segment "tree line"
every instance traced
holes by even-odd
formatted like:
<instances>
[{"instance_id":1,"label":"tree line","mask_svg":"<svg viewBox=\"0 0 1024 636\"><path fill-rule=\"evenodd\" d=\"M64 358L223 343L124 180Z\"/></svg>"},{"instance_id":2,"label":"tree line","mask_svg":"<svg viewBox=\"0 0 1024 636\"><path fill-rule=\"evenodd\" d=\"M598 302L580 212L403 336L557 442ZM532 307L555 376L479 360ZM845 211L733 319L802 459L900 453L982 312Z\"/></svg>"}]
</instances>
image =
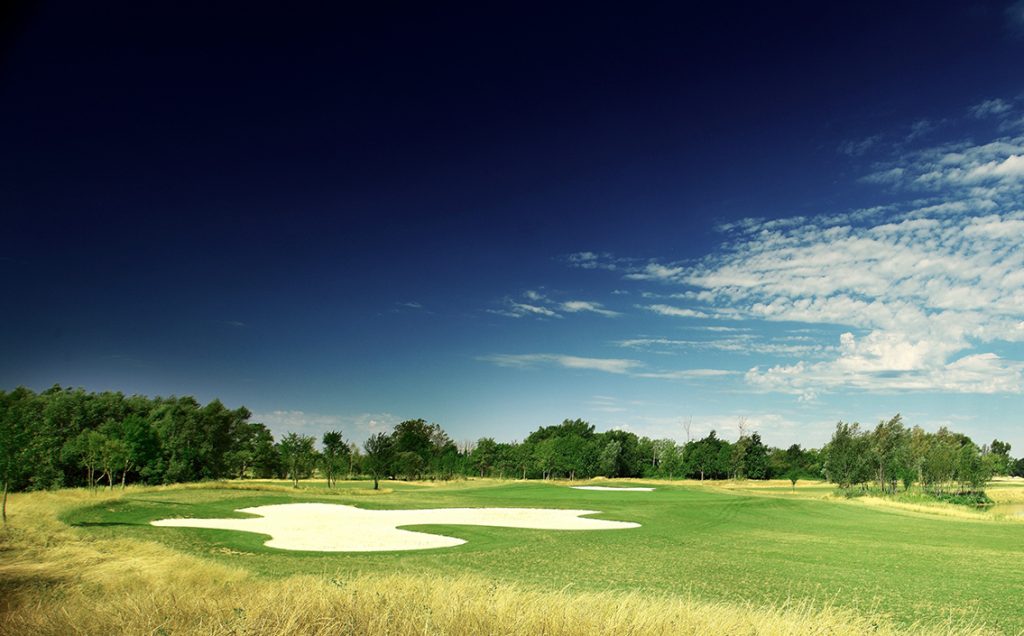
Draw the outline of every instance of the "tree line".
<instances>
[{"instance_id":1,"label":"tree line","mask_svg":"<svg viewBox=\"0 0 1024 636\"><path fill-rule=\"evenodd\" d=\"M932 434L917 426L907 428L898 414L891 419L881 421L873 428L863 428L857 423L839 422L829 443L822 449L824 477L844 490L866 490L870 487L886 494L894 494L901 488L906 491L916 484L925 492L941 499L954 499L968 495L977 495L976 499L982 502L984 485L995 475L1024 476L1024 459L1013 460L1009 454L1011 446L996 439L989 445L978 446L967 436L944 427Z\"/></svg>"},{"instance_id":2,"label":"tree line","mask_svg":"<svg viewBox=\"0 0 1024 636\"><path fill-rule=\"evenodd\" d=\"M381 479L445 479L468 476L529 479L615 477L718 479L828 479L846 490L873 484L886 493L916 483L936 494L976 490L993 474L1024 474L1024 460L1011 460L1008 445L997 440L980 448L965 436L942 428L935 434L905 427L898 416L870 430L840 421L830 442L820 450L793 445L784 449L766 446L759 434L742 432L733 443L714 433L680 444L671 439L650 439L622 429L597 433L593 425L578 419L538 428L520 442L496 442L492 437L457 445L438 424L419 419L401 422L390 432L375 432L360 448L337 431L327 431L320 440L291 431L277 440L264 424L250 421L252 414L245 408L229 409L216 399L204 405L192 397L149 397L111 392L93 393L57 385L38 394L24 387L0 392L0 476L3 480L5 504L7 491L73 487L122 487L128 483L160 484L229 478L286 478L298 481L318 474L332 486L339 476Z\"/></svg>"}]
</instances>

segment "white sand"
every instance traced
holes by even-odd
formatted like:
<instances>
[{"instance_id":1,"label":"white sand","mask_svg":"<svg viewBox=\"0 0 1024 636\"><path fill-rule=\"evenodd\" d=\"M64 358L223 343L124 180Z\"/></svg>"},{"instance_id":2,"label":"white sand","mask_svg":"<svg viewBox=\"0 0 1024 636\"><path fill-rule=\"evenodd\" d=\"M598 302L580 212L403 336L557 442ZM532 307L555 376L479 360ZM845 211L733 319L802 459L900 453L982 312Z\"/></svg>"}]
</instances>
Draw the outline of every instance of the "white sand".
<instances>
[{"instance_id":1,"label":"white sand","mask_svg":"<svg viewBox=\"0 0 1024 636\"><path fill-rule=\"evenodd\" d=\"M259 515L255 518L233 519L164 519L151 522L154 526L208 528L262 533L273 537L264 545L280 549L337 552L355 552L427 549L461 545L465 540L439 535L398 529L399 526L434 524L441 525L472 525L553 530L601 530L635 528L640 526L636 523L581 518L581 515L594 514L600 511L581 510L514 508L457 508L414 510L366 510L352 506L318 503L295 503L263 506L241 509L237 512Z\"/></svg>"},{"instance_id":2,"label":"white sand","mask_svg":"<svg viewBox=\"0 0 1024 636\"><path fill-rule=\"evenodd\" d=\"M617 487L595 486L573 486L572 489L599 491L627 491L648 492L656 490L652 487Z\"/></svg>"}]
</instances>

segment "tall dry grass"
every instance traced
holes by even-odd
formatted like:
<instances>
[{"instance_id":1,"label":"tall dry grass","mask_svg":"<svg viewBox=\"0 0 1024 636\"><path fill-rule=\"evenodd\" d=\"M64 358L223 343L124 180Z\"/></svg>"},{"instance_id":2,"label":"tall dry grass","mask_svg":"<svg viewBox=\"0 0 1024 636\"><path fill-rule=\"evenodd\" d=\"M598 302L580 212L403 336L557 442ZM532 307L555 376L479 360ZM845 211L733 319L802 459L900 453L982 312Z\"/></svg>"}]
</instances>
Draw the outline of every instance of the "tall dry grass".
<instances>
[{"instance_id":1,"label":"tall dry grass","mask_svg":"<svg viewBox=\"0 0 1024 636\"><path fill-rule=\"evenodd\" d=\"M0 633L64 636L70 634L337 635L444 635L511 634L549 635L634 634L763 634L767 635L842 634L985 634L976 626L954 623L897 629L884 620L836 608L815 608L810 603L795 602L773 607L741 606L682 597L652 596L639 593L587 593L541 591L474 577L433 578L404 575L362 576L345 580L308 576L271 580L144 541L99 539L59 522L60 511L83 504L81 492L19 494L12 503L12 524L0 534ZM88 497L89 504L122 496L115 493Z\"/></svg>"}]
</instances>

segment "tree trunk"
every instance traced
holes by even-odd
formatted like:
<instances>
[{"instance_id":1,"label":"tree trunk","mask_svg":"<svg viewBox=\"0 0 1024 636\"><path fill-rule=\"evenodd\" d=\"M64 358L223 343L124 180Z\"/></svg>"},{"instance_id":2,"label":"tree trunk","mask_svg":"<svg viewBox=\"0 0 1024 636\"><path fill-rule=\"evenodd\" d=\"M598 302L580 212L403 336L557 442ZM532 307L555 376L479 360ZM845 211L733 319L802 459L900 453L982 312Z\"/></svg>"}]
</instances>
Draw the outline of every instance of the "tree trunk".
<instances>
[{"instance_id":1,"label":"tree trunk","mask_svg":"<svg viewBox=\"0 0 1024 636\"><path fill-rule=\"evenodd\" d=\"M2 503L2 513L3 525L6 526L7 520L6 509L6 505L8 493L9 480L5 478L4 481Z\"/></svg>"},{"instance_id":2,"label":"tree trunk","mask_svg":"<svg viewBox=\"0 0 1024 636\"><path fill-rule=\"evenodd\" d=\"M374 491L379 489L378 477L376 473L374 473L373 477L374 483L374 488L373 486Z\"/></svg>"}]
</instances>

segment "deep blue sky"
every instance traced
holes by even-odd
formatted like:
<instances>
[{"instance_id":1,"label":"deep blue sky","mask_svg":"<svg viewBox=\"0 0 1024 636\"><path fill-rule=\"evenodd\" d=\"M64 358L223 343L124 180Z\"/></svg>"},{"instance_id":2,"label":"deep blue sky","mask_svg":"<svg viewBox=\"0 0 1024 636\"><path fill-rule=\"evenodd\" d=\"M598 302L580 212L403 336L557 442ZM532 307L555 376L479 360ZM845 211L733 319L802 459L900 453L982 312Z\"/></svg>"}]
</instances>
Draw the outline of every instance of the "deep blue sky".
<instances>
[{"instance_id":1,"label":"deep blue sky","mask_svg":"<svg viewBox=\"0 0 1024 636\"><path fill-rule=\"evenodd\" d=\"M1011 274L1020 261L1024 135L1024 4L942 2L693 6L452 8L389 4L357 7L187 3L44 4L7 13L0 56L0 278L5 290L0 320L0 387L61 384L152 394L183 394L247 405L278 432L339 427L353 439L410 416L439 421L454 437L514 439L567 416L682 440L681 420L692 416L695 435L715 428L729 436L742 416L772 444L821 444L838 418L870 423L901 410L909 424L954 426L986 442L997 435L1024 451L1021 417L1024 282Z\"/></svg>"}]
</instances>

